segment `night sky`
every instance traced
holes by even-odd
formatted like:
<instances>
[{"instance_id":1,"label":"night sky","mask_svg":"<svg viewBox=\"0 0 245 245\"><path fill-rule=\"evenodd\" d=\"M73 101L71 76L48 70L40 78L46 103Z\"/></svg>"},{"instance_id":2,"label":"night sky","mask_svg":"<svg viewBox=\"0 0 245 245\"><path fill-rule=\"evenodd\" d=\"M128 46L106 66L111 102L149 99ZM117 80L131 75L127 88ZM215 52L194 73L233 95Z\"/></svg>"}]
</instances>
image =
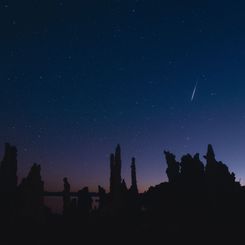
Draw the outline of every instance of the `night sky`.
<instances>
[{"instance_id":1,"label":"night sky","mask_svg":"<svg viewBox=\"0 0 245 245\"><path fill-rule=\"evenodd\" d=\"M98 183L108 190L109 184L109 156L119 142L122 150L122 176L130 186L130 158L135 155L139 188L142 192L150 186L167 180L165 172L166 166L163 150L169 150L176 154L178 161L182 154L199 152L202 157L206 152L208 142L213 144L217 159L227 164L236 174L237 180L245 183L245 45L245 1L182 1L144 0L132 1L86 0L82 1L68 0L60 1L52 0L8 1L0 0L0 82L1 86L0 95L0 156L2 156L5 141L18 147L18 170L19 180L27 174L31 165L36 162L42 166L42 175L47 190L63 190L62 178L67 176L74 191L88 185L91 191L96 190ZM191 98L196 84L196 90L192 101Z\"/></svg>"}]
</instances>

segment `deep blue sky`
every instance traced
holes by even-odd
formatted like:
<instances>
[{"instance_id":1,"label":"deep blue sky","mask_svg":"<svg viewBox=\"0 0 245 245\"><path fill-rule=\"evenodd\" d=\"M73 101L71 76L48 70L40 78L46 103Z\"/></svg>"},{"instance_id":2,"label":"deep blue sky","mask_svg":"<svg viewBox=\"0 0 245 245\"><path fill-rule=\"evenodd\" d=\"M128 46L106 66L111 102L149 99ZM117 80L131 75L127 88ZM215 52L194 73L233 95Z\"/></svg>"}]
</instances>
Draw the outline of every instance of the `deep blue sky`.
<instances>
[{"instance_id":1,"label":"deep blue sky","mask_svg":"<svg viewBox=\"0 0 245 245\"><path fill-rule=\"evenodd\" d=\"M225 162L243 184L245 180L245 72L244 68L245 58L245 5L244 1L161 1L150 0L126 1L92 0L80 1L70 0L58 1L54 0L0 1L0 82L1 86L0 95L0 142L2 155L4 141L18 146L19 167L18 172L20 179L25 176L33 162L41 164L45 188L51 190L62 190L62 178L67 175L74 191L87 185L94 191L98 183L108 189L109 181L109 154L113 152L117 143L121 143L123 167L122 175L130 186L130 158L135 155L140 191L166 180L165 170L167 168L162 150L166 149L176 153L178 160L182 154L199 152L204 156L208 143L212 143L216 152L217 159ZM194 101L190 100L197 79L198 83Z\"/></svg>"}]
</instances>

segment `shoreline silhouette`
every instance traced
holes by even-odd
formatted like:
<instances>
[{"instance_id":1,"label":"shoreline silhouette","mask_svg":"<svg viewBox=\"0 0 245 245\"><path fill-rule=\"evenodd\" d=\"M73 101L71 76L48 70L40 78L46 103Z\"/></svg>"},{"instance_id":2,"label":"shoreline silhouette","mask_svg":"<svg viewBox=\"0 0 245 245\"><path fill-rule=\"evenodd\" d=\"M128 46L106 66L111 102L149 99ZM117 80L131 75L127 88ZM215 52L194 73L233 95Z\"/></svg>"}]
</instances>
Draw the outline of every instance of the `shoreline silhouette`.
<instances>
[{"instance_id":1,"label":"shoreline silhouette","mask_svg":"<svg viewBox=\"0 0 245 245\"><path fill-rule=\"evenodd\" d=\"M28 174L21 182L17 185L17 148L6 142L4 155L0 165L0 192L1 196L0 217L1 226L4 232L0 238L3 243L14 244L17 240L29 244L41 243L50 244L58 243L65 244L71 240L89 241L93 243L108 241L107 243L136 241L143 242L148 241L152 242L161 239L169 242L176 243L203 238L201 242L208 242L211 238L211 242L232 241L242 238L244 227L242 223L245 213L245 194L244 187L237 181L234 173L229 171L228 167L222 162L216 160L212 144L208 145L207 152L204 157L206 164L201 161L198 153L193 156L189 154L183 155L178 163L174 154L168 151L163 151L167 165L166 173L169 181L151 187L143 193L139 193L137 183L137 162L133 156L131 163L131 184L129 188L121 175L122 162L120 145L116 146L115 152L110 155L110 177L109 182L110 188L108 193L102 186L98 186L98 192L90 192L88 187L83 187L77 192L72 192L68 177L63 177L63 190L59 192L49 192L44 190L44 183L41 176L41 166L34 162ZM62 214L53 213L45 204L44 197L59 197L62 201ZM122 237L116 241L115 237Z\"/></svg>"}]
</instances>

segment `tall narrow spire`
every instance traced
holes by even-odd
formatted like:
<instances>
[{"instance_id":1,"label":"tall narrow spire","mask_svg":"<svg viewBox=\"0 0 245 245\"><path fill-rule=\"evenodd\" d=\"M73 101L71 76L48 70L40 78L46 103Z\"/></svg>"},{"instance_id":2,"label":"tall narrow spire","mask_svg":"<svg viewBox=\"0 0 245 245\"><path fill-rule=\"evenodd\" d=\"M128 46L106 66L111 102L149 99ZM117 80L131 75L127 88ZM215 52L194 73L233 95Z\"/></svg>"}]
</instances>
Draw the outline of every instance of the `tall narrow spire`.
<instances>
[{"instance_id":1,"label":"tall narrow spire","mask_svg":"<svg viewBox=\"0 0 245 245\"><path fill-rule=\"evenodd\" d=\"M117 167L117 174L119 178L120 176L120 184L121 182L121 152L120 145L118 144L115 151L115 164Z\"/></svg>"},{"instance_id":2,"label":"tall narrow spire","mask_svg":"<svg viewBox=\"0 0 245 245\"><path fill-rule=\"evenodd\" d=\"M121 152L120 145L118 144L115 151L115 166L116 182L119 187L121 184Z\"/></svg>"},{"instance_id":3,"label":"tall narrow spire","mask_svg":"<svg viewBox=\"0 0 245 245\"><path fill-rule=\"evenodd\" d=\"M206 156L207 158L211 158L214 159L215 158L215 154L213 148L211 144L208 144L208 147Z\"/></svg>"},{"instance_id":4,"label":"tall narrow spire","mask_svg":"<svg viewBox=\"0 0 245 245\"><path fill-rule=\"evenodd\" d=\"M111 191L112 196L116 196L120 193L121 183L121 154L120 145L118 144L115 150L115 154L111 154L110 159L110 171L111 169L110 178L110 193Z\"/></svg>"},{"instance_id":5,"label":"tall narrow spire","mask_svg":"<svg viewBox=\"0 0 245 245\"><path fill-rule=\"evenodd\" d=\"M137 180L136 177L136 170L135 159L133 156L131 164L131 188L130 188L133 193L138 194Z\"/></svg>"}]
</instances>

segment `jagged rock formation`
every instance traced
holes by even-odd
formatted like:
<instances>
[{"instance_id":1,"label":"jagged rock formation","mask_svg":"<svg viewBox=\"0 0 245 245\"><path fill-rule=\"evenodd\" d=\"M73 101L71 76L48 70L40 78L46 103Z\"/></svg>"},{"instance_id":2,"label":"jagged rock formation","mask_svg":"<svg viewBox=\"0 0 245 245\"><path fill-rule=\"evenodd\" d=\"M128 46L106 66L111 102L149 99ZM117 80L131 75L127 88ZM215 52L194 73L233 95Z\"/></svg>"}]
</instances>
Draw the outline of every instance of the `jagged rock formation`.
<instances>
[{"instance_id":1,"label":"jagged rock formation","mask_svg":"<svg viewBox=\"0 0 245 245\"><path fill-rule=\"evenodd\" d=\"M211 144L210 145L209 143L207 152L204 157L207 161L205 169L205 174L206 182L210 188L211 189L224 189L231 188L235 182L235 176L234 172L230 173L228 168L225 164L220 161L218 162L215 158L215 154L213 148Z\"/></svg>"},{"instance_id":2,"label":"jagged rock formation","mask_svg":"<svg viewBox=\"0 0 245 245\"><path fill-rule=\"evenodd\" d=\"M190 154L188 154L183 156L182 156L180 164L180 170L181 182L184 183L191 185L194 187L197 184L204 181L204 166L202 162L201 162L199 158L199 154L195 154L193 158Z\"/></svg>"},{"instance_id":3,"label":"jagged rock formation","mask_svg":"<svg viewBox=\"0 0 245 245\"><path fill-rule=\"evenodd\" d=\"M98 186L99 208L92 210L92 199L87 186L77 193L71 193L69 181L64 177L64 188L62 193L64 205L63 210L63 216L53 215L44 216L43 193L43 184L40 165L34 164L27 177L23 179L17 190L18 195L15 200L19 209L16 216L16 223L6 222L5 218L9 216L10 210L6 204L13 203L13 199L9 200L8 196L1 200L0 205L1 209L0 222L3 227L15 227L18 233L9 232L13 234L34 234L30 244L45 233L49 242L49 236L55 229L51 243L58 241L66 243L74 238L84 242L86 237L90 240L96 236L100 244L102 236L107 243L115 243L114 237L125 237L126 244L132 237L141 242L150 241L154 238L163 239L170 244L176 237L179 245L186 238L193 238L196 242L200 237L207 238L205 244L211 241L215 236L220 243L220 238L229 234L232 239L238 236L243 238L244 228L242 222L245 217L244 207L245 203L245 190L235 179L234 173L230 173L228 167L223 163L216 160L212 146L208 145L207 154L203 157L207 160L206 167L201 161L198 154L193 155L187 154L182 156L180 162L176 161L175 157L172 153L164 151L167 163L167 174L170 182L165 182L150 188L144 193L138 193L135 161L132 157L131 168L131 187L128 189L125 181L121 179L121 157L120 146L118 145L115 152L111 157L110 165L111 169L110 184L110 193L106 193L102 187ZM3 190L14 190L16 185L16 149L6 146L4 159L1 163L1 183L10 183ZM3 172L9 173L11 180L4 181ZM71 201L71 195L75 197Z\"/></svg>"},{"instance_id":4,"label":"jagged rock formation","mask_svg":"<svg viewBox=\"0 0 245 245\"><path fill-rule=\"evenodd\" d=\"M20 211L20 216L27 218L36 222L44 222L44 202L43 198L44 188L44 184L41 177L41 167L35 163L34 163L30 170L30 171L27 177L23 179L20 185L19 186L19 197L20 204L19 206L20 208L19 213Z\"/></svg>"},{"instance_id":5,"label":"jagged rock formation","mask_svg":"<svg viewBox=\"0 0 245 245\"><path fill-rule=\"evenodd\" d=\"M168 151L164 151L165 156L167 164L167 167L166 172L170 183L176 183L178 181L179 177L180 166L178 162L177 162L175 158L176 158L174 154L173 154Z\"/></svg>"},{"instance_id":6,"label":"jagged rock formation","mask_svg":"<svg viewBox=\"0 0 245 245\"><path fill-rule=\"evenodd\" d=\"M201 161L197 152L193 157L189 154L182 156L180 164L177 162L174 155L170 152L164 151L167 164L167 168L166 172L169 179L169 183L175 183L187 184L193 187L198 184L204 184L213 188L228 188L232 186L235 182L235 176L234 172L230 173L228 167L223 163L219 161L219 163L215 158L215 154L213 148L209 143L207 153L204 157L207 161L205 166Z\"/></svg>"}]
</instances>

